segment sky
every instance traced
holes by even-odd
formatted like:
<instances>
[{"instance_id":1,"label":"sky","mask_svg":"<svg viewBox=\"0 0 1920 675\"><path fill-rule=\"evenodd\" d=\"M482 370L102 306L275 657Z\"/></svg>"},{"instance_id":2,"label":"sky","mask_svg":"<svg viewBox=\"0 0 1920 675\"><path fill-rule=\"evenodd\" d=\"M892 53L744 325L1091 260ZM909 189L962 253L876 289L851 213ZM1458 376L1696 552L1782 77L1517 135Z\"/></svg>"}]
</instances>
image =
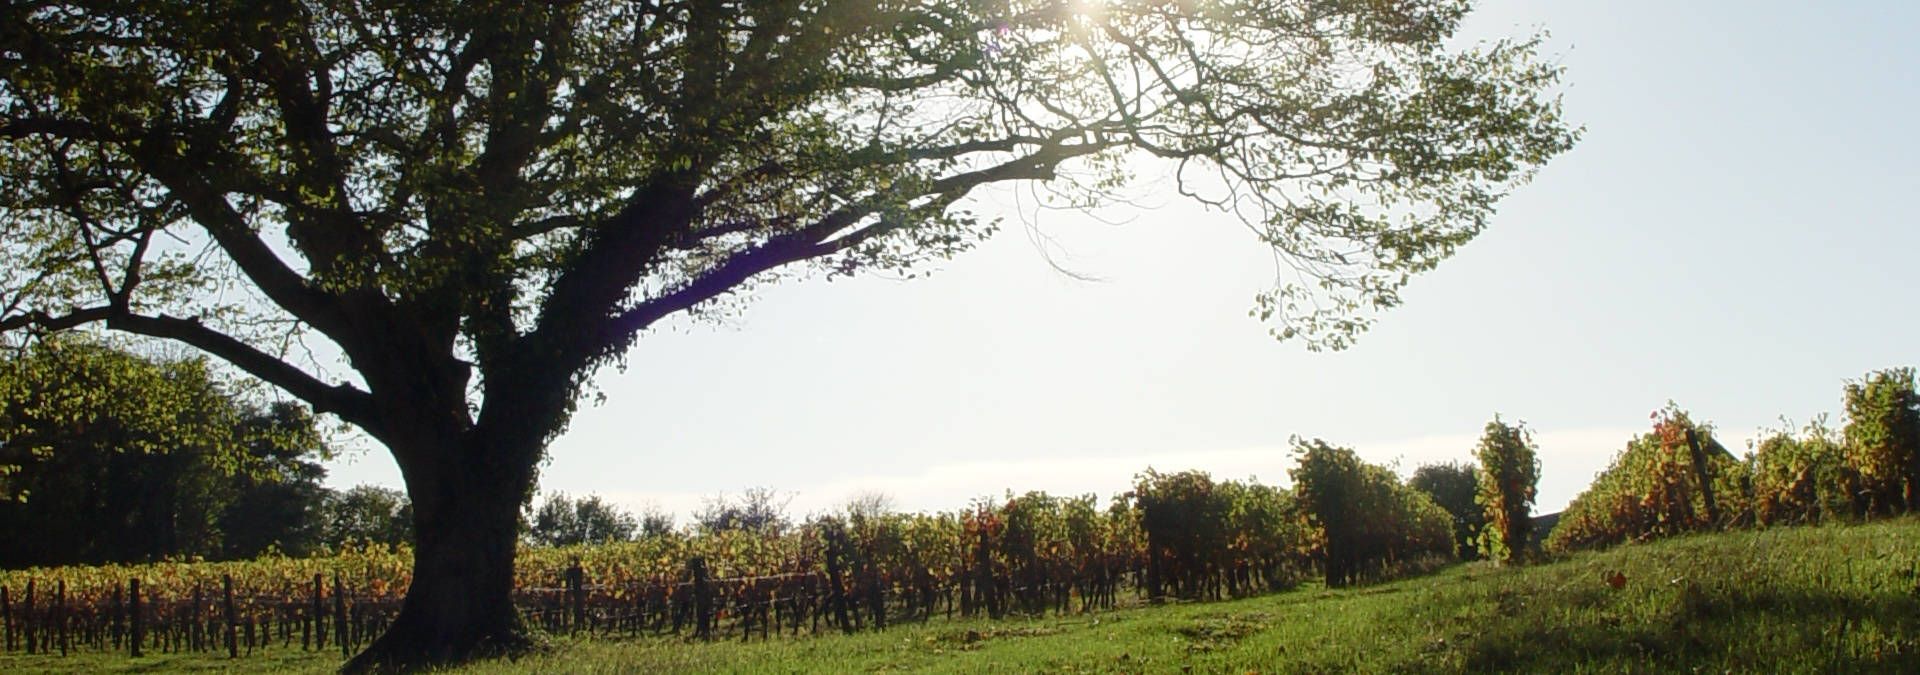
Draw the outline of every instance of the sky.
<instances>
[{"instance_id":1,"label":"sky","mask_svg":"<svg viewBox=\"0 0 1920 675\"><path fill-rule=\"evenodd\" d=\"M1010 490L1112 496L1148 467L1286 484L1290 437L1321 438L1407 474L1423 463L1468 459L1484 425L1496 415L1534 429L1543 467L1536 513L1560 511L1670 399L1712 424L1736 453L1763 428L1838 412L1843 383L1880 368L1915 364L1920 337L1912 263L1920 242L1910 198L1920 192L1920 141L1910 121L1920 99L1920 2L1488 0L1467 23L1467 39L1550 31L1545 51L1565 66L1564 112L1586 135L1503 203L1488 231L1404 292L1404 301L1347 351L1317 353L1273 340L1247 310L1273 277L1272 257L1234 220L1149 190L1136 206L1089 215L1032 209L1015 191L984 195L976 209L1009 218L1000 235L916 281L866 278L791 283L763 290L746 312L724 325L680 323L643 335L623 368L594 378L605 403L584 406L542 467L541 493L598 494L632 510L652 506L687 517L705 499L763 485L789 495L794 516L830 509L861 493L885 493L903 510L948 510ZM401 484L385 451L369 445L330 463L330 485Z\"/></svg>"}]
</instances>

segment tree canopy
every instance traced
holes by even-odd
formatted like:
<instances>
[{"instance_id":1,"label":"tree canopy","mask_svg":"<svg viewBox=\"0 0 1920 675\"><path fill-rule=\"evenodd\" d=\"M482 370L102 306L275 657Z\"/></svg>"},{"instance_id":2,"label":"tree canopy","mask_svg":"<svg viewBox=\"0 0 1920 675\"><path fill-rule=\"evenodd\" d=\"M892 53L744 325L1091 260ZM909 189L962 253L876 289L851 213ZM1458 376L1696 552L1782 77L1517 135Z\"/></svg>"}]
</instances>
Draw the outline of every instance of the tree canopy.
<instances>
[{"instance_id":1,"label":"tree canopy","mask_svg":"<svg viewBox=\"0 0 1920 675\"><path fill-rule=\"evenodd\" d=\"M146 561L168 557L247 558L271 547L303 553L319 543L315 513L326 491L319 483L325 472L316 462L329 453L310 414L294 403L258 407L213 374L204 358L147 357L106 342L69 336L44 342L0 359L0 539L13 543L0 549L0 566Z\"/></svg>"},{"instance_id":2,"label":"tree canopy","mask_svg":"<svg viewBox=\"0 0 1920 675\"><path fill-rule=\"evenodd\" d=\"M528 539L534 543L547 546L562 546L630 540L640 528L641 522L629 513L595 495L591 495L575 499L561 492L551 496L535 509L529 523Z\"/></svg>"},{"instance_id":3,"label":"tree canopy","mask_svg":"<svg viewBox=\"0 0 1920 675\"><path fill-rule=\"evenodd\" d=\"M792 494L783 494L769 487L759 486L746 489L737 498L722 494L703 501L702 506L692 515L697 530L709 533L739 530L777 534L789 528L793 524L786 511L792 499Z\"/></svg>"},{"instance_id":4,"label":"tree canopy","mask_svg":"<svg viewBox=\"0 0 1920 675\"><path fill-rule=\"evenodd\" d=\"M1043 180L1071 201L1097 200L1139 166L1119 160L1129 149L1166 160L1184 194L1233 212L1301 278L1263 295L1258 312L1279 321L1278 333L1338 347L1367 322L1360 310L1394 305L1409 274L1429 268L1485 227L1496 199L1573 139L1547 92L1559 70L1536 60L1531 39L1445 50L1471 3L1442 0L1372 3L1255 0L1243 2L635 3L146 2L104 6L33 3L9 7L0 88L7 326L48 330L92 322L191 343L354 421L378 426L366 390L411 387L379 372L369 333L442 357L418 367L479 374L480 415L569 407L584 369L620 354L640 330L673 313L698 308L798 260L828 274L908 267L965 250L993 227L955 204L982 184ZM279 358L272 339L293 328L313 328L343 348L365 382L333 385ZM522 387L517 376L565 379L570 386Z\"/></svg>"},{"instance_id":5,"label":"tree canopy","mask_svg":"<svg viewBox=\"0 0 1920 675\"><path fill-rule=\"evenodd\" d=\"M338 544L377 544L389 546L407 543L412 537L411 506L406 495L393 489L370 485L360 485L329 496L326 509L325 540Z\"/></svg>"}]
</instances>

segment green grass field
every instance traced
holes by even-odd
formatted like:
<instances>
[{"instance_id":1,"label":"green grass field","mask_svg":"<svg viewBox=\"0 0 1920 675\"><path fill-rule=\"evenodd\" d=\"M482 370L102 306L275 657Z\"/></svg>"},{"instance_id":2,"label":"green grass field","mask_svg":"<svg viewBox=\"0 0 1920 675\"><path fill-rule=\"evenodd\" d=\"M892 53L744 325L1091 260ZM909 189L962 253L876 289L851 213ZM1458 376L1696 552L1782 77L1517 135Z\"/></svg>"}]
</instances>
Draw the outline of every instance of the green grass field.
<instances>
[{"instance_id":1,"label":"green grass field","mask_svg":"<svg viewBox=\"0 0 1920 675\"><path fill-rule=\"evenodd\" d=\"M1282 594L1225 602L1133 608L1091 615L1000 621L940 621L851 636L822 636L749 643L690 644L676 640L574 642L558 638L546 654L461 669L470 673L787 672L919 671L948 672L1482 672L1920 672L1920 519L1910 518L1864 525L1780 528L1634 544L1526 568L1508 569L1481 563L1456 565L1428 576L1333 592L1313 585ZM337 656L284 655L282 660L175 657L0 658L0 671L173 672L224 671L325 672L338 665ZM1616 571L1625 581L1618 589L1607 581Z\"/></svg>"}]
</instances>

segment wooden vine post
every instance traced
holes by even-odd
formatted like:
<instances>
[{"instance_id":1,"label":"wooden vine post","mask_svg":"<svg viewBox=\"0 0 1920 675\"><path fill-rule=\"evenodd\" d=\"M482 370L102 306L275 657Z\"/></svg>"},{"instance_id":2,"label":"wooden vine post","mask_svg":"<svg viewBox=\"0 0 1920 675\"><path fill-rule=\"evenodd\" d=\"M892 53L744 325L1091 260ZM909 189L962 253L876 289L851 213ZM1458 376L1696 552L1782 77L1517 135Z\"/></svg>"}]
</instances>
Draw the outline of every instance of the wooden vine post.
<instances>
[{"instance_id":1,"label":"wooden vine post","mask_svg":"<svg viewBox=\"0 0 1920 675\"><path fill-rule=\"evenodd\" d=\"M129 580L129 631L130 655L135 658L142 657L142 645L144 637L144 624L140 593L140 579L136 577Z\"/></svg>"},{"instance_id":2,"label":"wooden vine post","mask_svg":"<svg viewBox=\"0 0 1920 675\"><path fill-rule=\"evenodd\" d=\"M1694 430L1690 427L1685 430L1685 439L1689 447L1696 475L1700 485L1705 506L1709 520L1717 528L1721 523L1713 487L1708 455L1702 446Z\"/></svg>"},{"instance_id":3,"label":"wooden vine post","mask_svg":"<svg viewBox=\"0 0 1920 675\"><path fill-rule=\"evenodd\" d=\"M63 578L57 581L53 615L55 634L62 657L67 655L70 647L66 606L66 582Z\"/></svg>"},{"instance_id":4,"label":"wooden vine post","mask_svg":"<svg viewBox=\"0 0 1920 675\"><path fill-rule=\"evenodd\" d=\"M333 612L334 638L343 657L351 657L346 605L346 597L341 578L336 570L333 581Z\"/></svg>"},{"instance_id":5,"label":"wooden vine post","mask_svg":"<svg viewBox=\"0 0 1920 675\"><path fill-rule=\"evenodd\" d=\"M696 637L705 640L712 640L712 595L705 558L696 556L690 559L689 564L692 575L696 618Z\"/></svg>"},{"instance_id":6,"label":"wooden vine post","mask_svg":"<svg viewBox=\"0 0 1920 675\"><path fill-rule=\"evenodd\" d=\"M37 633L34 613L35 580L29 579L26 586L23 609L23 624L26 634L25 646L27 655L35 654L37 645Z\"/></svg>"},{"instance_id":7,"label":"wooden vine post","mask_svg":"<svg viewBox=\"0 0 1920 675\"><path fill-rule=\"evenodd\" d=\"M237 630L237 619L233 594L233 580L231 574L223 574L223 609L225 630L224 635L228 654L230 659L238 657Z\"/></svg>"},{"instance_id":8,"label":"wooden vine post","mask_svg":"<svg viewBox=\"0 0 1920 675\"><path fill-rule=\"evenodd\" d=\"M566 600L571 631L577 633L585 622L584 581L584 571L578 558L574 558L564 573Z\"/></svg>"}]
</instances>

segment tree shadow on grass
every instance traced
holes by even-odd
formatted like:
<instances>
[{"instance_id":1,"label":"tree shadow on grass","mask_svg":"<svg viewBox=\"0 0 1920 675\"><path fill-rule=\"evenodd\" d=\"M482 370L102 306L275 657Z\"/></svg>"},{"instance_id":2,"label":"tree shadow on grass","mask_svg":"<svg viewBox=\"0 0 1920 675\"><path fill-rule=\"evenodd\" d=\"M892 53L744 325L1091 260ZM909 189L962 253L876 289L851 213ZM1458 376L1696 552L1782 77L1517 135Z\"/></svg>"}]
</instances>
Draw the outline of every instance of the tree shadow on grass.
<instances>
[{"instance_id":1,"label":"tree shadow on grass","mask_svg":"<svg viewBox=\"0 0 1920 675\"><path fill-rule=\"evenodd\" d=\"M1592 669L1628 671L1671 671L1705 667L1743 672L1771 672L1808 669L1829 672L1920 672L1920 599L1904 594L1861 595L1817 590L1685 586L1663 608L1636 613L1599 607L1585 608L1569 621L1563 607L1556 617L1539 608L1494 624L1461 644L1465 669L1472 672L1505 671L1546 672L1566 671L1577 665Z\"/></svg>"}]
</instances>

